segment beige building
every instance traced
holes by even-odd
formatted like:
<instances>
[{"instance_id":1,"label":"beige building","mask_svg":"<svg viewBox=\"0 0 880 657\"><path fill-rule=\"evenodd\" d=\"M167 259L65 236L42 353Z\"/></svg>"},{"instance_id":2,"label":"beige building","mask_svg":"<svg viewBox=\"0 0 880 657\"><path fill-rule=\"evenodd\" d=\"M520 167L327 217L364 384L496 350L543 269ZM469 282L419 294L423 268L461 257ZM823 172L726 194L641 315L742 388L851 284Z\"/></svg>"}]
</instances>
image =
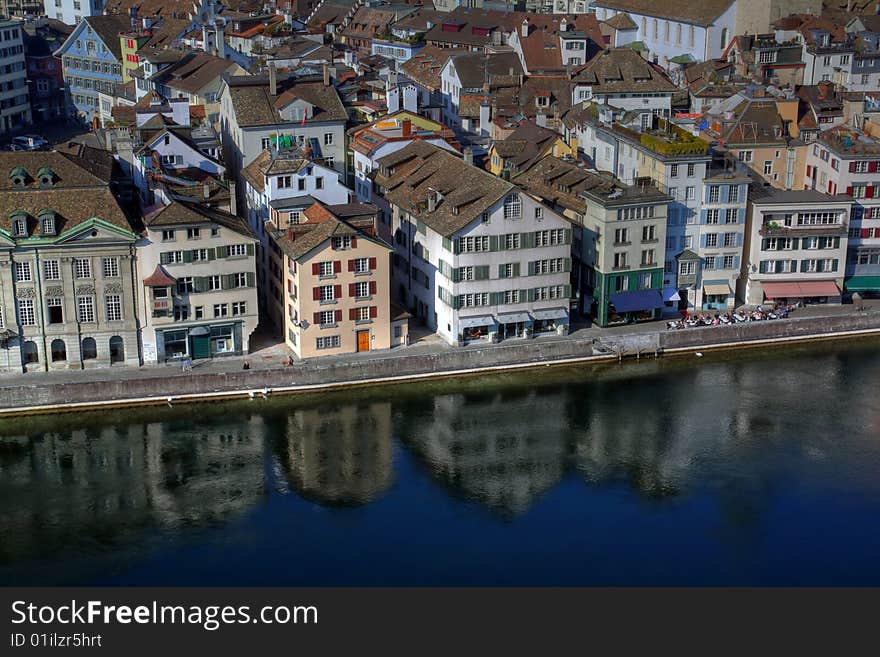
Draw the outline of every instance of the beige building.
<instances>
[{"instance_id":1,"label":"beige building","mask_svg":"<svg viewBox=\"0 0 880 657\"><path fill-rule=\"evenodd\" d=\"M373 204L357 203L325 206L316 202L303 212L291 213L273 209L268 228L271 234L269 269L283 280L280 295L270 297L269 303L275 306L274 313L284 316L284 337L289 348L300 358L384 349L406 343L408 314L390 303L390 246L376 236L378 209Z\"/></svg>"},{"instance_id":2,"label":"beige building","mask_svg":"<svg viewBox=\"0 0 880 657\"><path fill-rule=\"evenodd\" d=\"M138 314L133 273L136 233L110 190L108 183L60 152L10 152L0 155L0 276L0 371L16 372L87 368L115 364L139 365Z\"/></svg>"},{"instance_id":3,"label":"beige building","mask_svg":"<svg viewBox=\"0 0 880 657\"><path fill-rule=\"evenodd\" d=\"M249 339L258 322L255 253L256 239L244 220L223 211L188 202L175 201L145 215L145 236L138 242L140 293L143 317L142 342L145 362L164 362L184 358L197 359L249 353Z\"/></svg>"}]
</instances>

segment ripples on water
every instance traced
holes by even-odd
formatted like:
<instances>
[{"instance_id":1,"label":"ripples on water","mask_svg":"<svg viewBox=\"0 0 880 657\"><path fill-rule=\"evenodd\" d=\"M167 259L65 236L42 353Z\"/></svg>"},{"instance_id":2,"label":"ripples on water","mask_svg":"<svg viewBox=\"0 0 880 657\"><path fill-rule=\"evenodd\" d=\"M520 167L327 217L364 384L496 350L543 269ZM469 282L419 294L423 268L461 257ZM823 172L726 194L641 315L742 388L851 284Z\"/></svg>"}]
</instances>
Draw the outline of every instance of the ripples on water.
<instances>
[{"instance_id":1,"label":"ripples on water","mask_svg":"<svg viewBox=\"0 0 880 657\"><path fill-rule=\"evenodd\" d=\"M0 430L0 583L200 584L546 584L880 583L878 512L880 508L880 344L872 343L704 358L698 366L687 360L652 361L598 369L558 370L372 390L320 398L298 398L7 421Z\"/></svg>"}]
</instances>

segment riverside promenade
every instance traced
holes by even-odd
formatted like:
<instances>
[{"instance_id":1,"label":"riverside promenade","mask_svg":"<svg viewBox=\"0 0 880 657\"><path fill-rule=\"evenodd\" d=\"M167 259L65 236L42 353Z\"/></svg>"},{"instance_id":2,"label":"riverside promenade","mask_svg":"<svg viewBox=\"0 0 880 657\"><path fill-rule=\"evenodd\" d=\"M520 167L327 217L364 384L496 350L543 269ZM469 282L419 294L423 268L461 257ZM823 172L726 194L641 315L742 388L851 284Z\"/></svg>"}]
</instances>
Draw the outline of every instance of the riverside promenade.
<instances>
[{"instance_id":1,"label":"riverside promenade","mask_svg":"<svg viewBox=\"0 0 880 657\"><path fill-rule=\"evenodd\" d=\"M242 398L302 392L317 392L368 384L388 384L447 376L468 376L548 365L574 365L720 349L731 349L796 341L880 335L880 307L814 306L797 310L787 319L741 323L732 325L668 330L664 321L602 329L575 326L569 335L507 340L497 344L477 343L454 348L429 335L408 346L386 350L310 359L283 366L286 354L278 348L263 349L247 356L197 362L187 372L175 364L16 374L0 378L0 416L79 410L119 405L174 404L215 399ZM246 359L250 369L242 369Z\"/></svg>"}]
</instances>

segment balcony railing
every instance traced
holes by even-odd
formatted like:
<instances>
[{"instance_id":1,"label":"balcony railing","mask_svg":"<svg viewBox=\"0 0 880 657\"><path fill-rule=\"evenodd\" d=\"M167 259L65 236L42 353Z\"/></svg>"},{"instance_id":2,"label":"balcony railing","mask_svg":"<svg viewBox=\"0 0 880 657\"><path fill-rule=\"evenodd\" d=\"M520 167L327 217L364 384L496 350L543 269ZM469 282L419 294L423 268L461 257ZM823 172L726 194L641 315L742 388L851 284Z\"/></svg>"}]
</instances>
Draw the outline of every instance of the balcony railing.
<instances>
[{"instance_id":1,"label":"balcony railing","mask_svg":"<svg viewBox=\"0 0 880 657\"><path fill-rule=\"evenodd\" d=\"M832 224L787 225L783 224L765 224L759 230L759 235L766 237L779 237L808 234L837 235L845 235L848 231L848 222L842 222L844 223Z\"/></svg>"}]
</instances>

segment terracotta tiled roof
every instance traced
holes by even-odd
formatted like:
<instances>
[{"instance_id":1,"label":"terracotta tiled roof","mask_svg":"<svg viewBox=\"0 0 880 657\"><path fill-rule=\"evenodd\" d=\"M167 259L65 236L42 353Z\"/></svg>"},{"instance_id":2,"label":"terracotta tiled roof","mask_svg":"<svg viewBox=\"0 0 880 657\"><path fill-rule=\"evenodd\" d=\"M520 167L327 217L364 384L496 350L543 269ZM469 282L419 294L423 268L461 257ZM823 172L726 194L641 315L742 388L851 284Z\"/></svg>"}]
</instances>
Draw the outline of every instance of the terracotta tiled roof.
<instances>
[{"instance_id":1,"label":"terracotta tiled roof","mask_svg":"<svg viewBox=\"0 0 880 657\"><path fill-rule=\"evenodd\" d=\"M605 50L576 72L573 78L573 83L591 86L594 94L646 92L673 92L678 89L664 74L632 50L624 47Z\"/></svg>"},{"instance_id":2,"label":"terracotta tiled roof","mask_svg":"<svg viewBox=\"0 0 880 657\"><path fill-rule=\"evenodd\" d=\"M175 284L177 279L170 275L161 265L157 265L152 274L143 280L143 285L150 287L156 286L165 287L171 286Z\"/></svg>"},{"instance_id":3,"label":"terracotta tiled roof","mask_svg":"<svg viewBox=\"0 0 880 657\"><path fill-rule=\"evenodd\" d=\"M391 246L375 236L375 219L378 209L375 205L364 203L325 206L318 202L305 210L304 215L307 221L293 226L286 230L273 232L272 237L285 254L294 259L299 259L332 237L341 236L355 236L359 239L367 239L383 246L391 252Z\"/></svg>"},{"instance_id":4,"label":"terracotta tiled roof","mask_svg":"<svg viewBox=\"0 0 880 657\"><path fill-rule=\"evenodd\" d=\"M144 224L149 228L215 223L247 237L256 239L246 221L241 218L224 211L210 208L198 203L183 201L172 201L171 203L144 217Z\"/></svg>"},{"instance_id":5,"label":"terracotta tiled roof","mask_svg":"<svg viewBox=\"0 0 880 657\"><path fill-rule=\"evenodd\" d=\"M273 125L288 122L281 118L279 111L285 104L279 104L280 97L291 100L295 97L301 98L314 107L314 115L307 121L347 121L348 115L336 89L331 85L325 86L322 80L285 78L279 74L278 87L278 95L274 97L269 94L268 76L238 76L227 79L228 90L239 126Z\"/></svg>"}]
</instances>

